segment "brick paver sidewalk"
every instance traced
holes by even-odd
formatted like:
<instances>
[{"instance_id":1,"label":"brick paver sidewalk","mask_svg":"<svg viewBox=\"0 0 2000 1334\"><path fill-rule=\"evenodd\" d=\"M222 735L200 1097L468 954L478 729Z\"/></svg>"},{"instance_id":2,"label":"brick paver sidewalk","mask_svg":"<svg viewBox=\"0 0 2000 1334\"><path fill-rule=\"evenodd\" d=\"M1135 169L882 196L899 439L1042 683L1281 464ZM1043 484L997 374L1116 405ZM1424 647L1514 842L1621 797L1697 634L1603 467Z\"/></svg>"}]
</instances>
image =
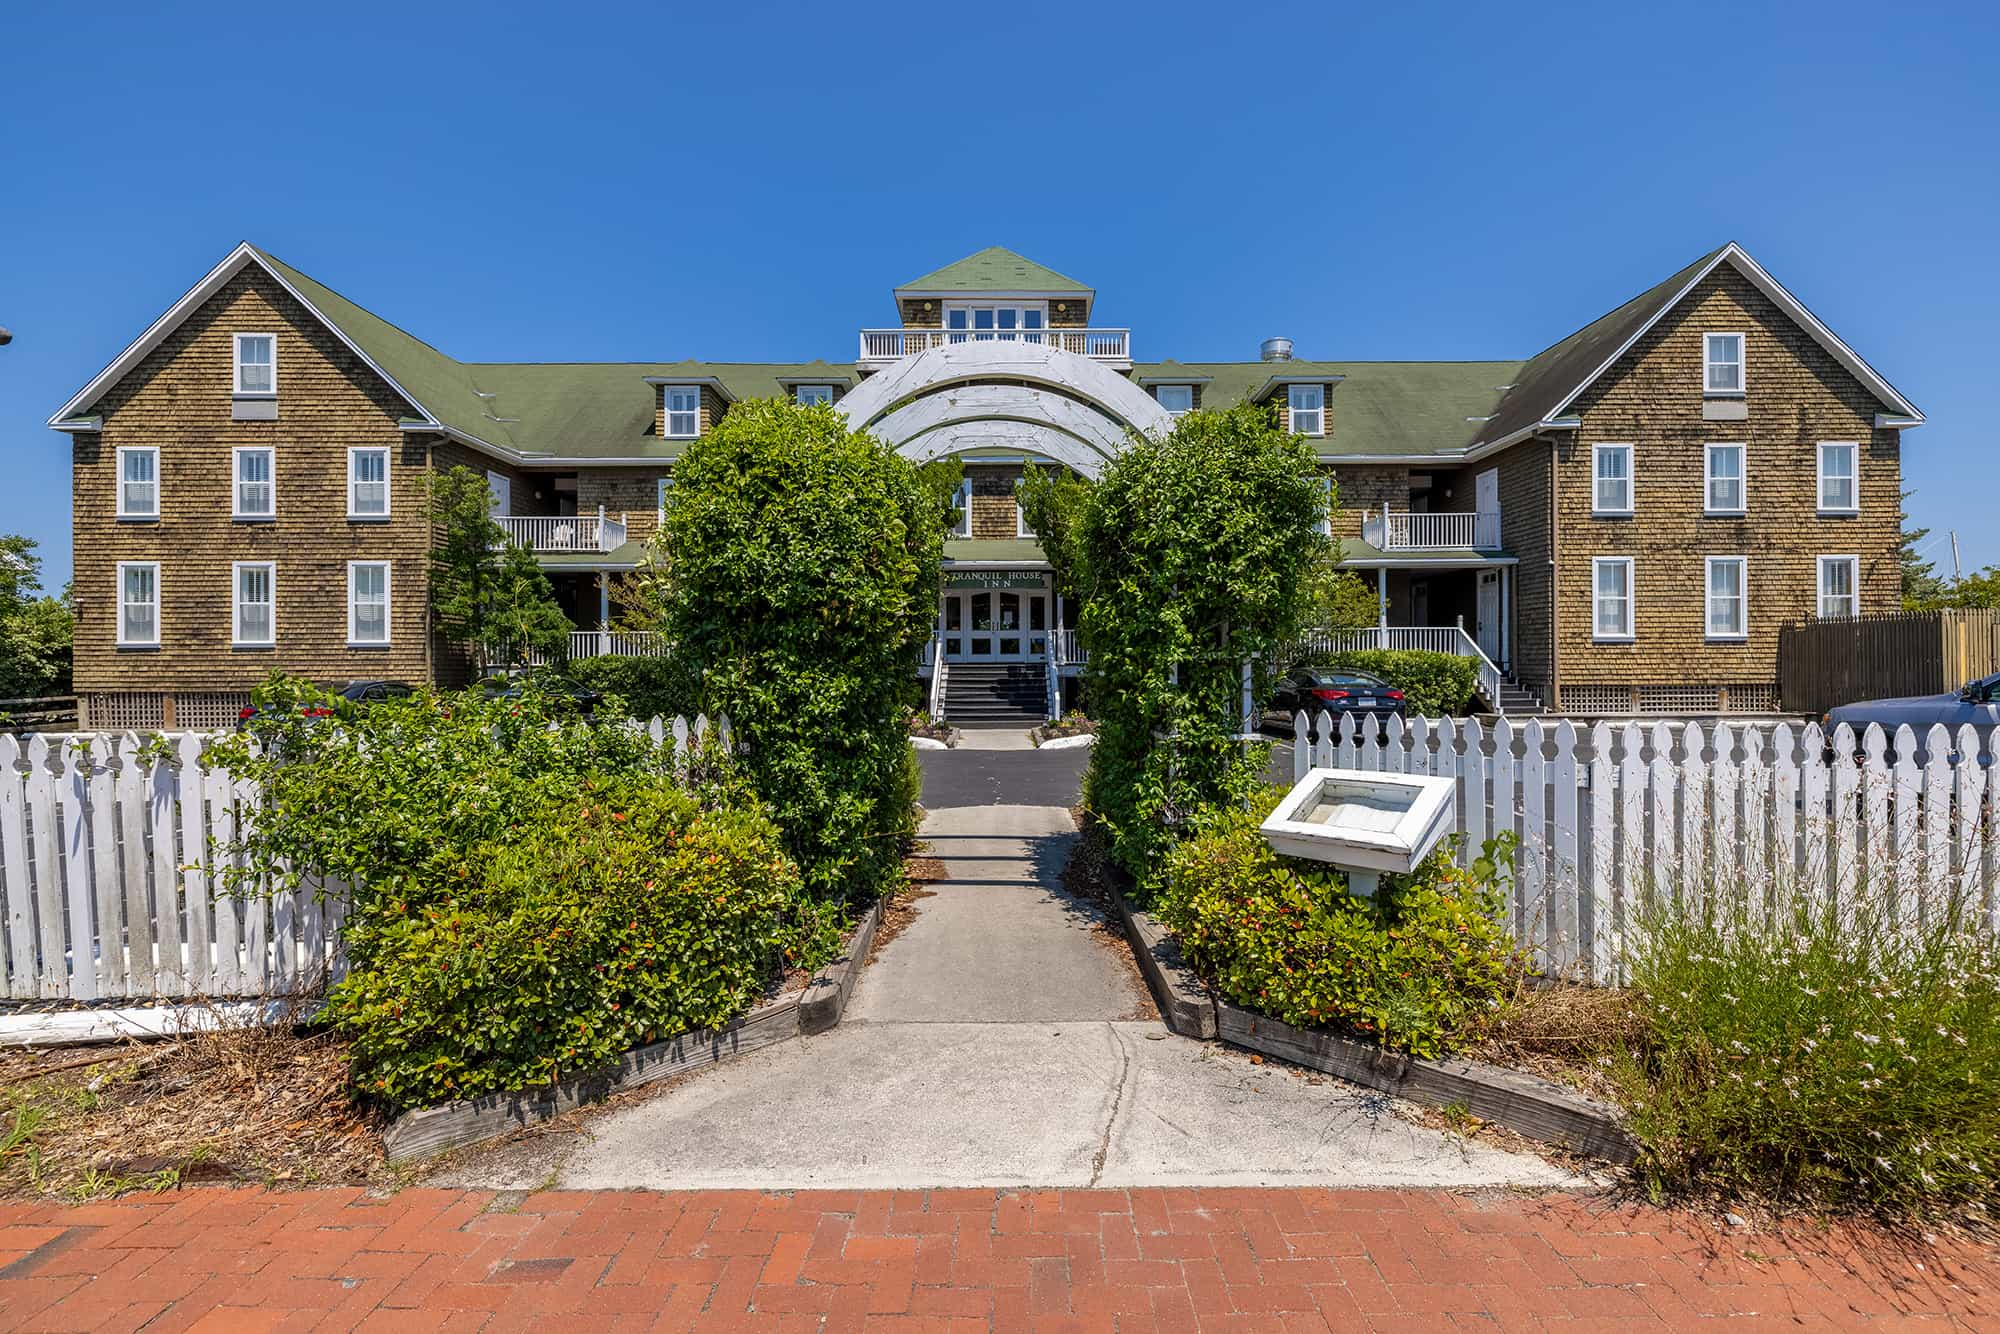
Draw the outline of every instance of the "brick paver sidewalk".
<instances>
[{"instance_id":1,"label":"brick paver sidewalk","mask_svg":"<svg viewBox=\"0 0 2000 1334\"><path fill-rule=\"evenodd\" d=\"M192 1190L77 1208L0 1204L0 1328L196 1330L411 1329L890 1331L968 1330L1453 1329L1827 1328L1923 1318L1927 1328L2000 1328L1992 1253L1958 1247L1913 1254L1873 1237L1721 1235L1678 1216L1571 1198L1468 1197L1442 1193L1287 1190L545 1193L526 1197L416 1189L378 1200L353 1191Z\"/></svg>"}]
</instances>

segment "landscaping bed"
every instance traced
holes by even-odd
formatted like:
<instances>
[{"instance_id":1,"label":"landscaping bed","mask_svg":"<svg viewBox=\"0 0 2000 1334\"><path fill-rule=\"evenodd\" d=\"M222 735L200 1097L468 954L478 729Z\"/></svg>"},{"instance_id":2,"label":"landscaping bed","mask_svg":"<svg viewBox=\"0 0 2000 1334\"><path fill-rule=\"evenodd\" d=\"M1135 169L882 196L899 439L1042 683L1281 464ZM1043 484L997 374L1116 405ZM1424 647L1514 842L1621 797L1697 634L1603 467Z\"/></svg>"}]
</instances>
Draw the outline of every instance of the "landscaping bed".
<instances>
[{"instance_id":1,"label":"landscaping bed","mask_svg":"<svg viewBox=\"0 0 2000 1334\"><path fill-rule=\"evenodd\" d=\"M1096 724L1080 712L1072 711L1058 719L1033 728L1029 737L1038 748L1052 742L1094 737L1098 729Z\"/></svg>"}]
</instances>

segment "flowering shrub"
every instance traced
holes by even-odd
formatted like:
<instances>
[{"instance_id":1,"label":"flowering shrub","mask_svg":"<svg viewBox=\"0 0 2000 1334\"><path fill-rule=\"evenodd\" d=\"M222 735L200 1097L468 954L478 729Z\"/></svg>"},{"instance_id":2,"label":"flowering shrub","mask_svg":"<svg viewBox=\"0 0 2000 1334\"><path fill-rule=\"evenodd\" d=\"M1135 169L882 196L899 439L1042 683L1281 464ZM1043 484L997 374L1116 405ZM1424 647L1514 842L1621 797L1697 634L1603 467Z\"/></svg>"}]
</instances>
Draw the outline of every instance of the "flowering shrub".
<instances>
[{"instance_id":1,"label":"flowering shrub","mask_svg":"<svg viewBox=\"0 0 2000 1334\"><path fill-rule=\"evenodd\" d=\"M1195 834L1168 853L1154 911L1175 934L1189 962L1232 1001L1294 1025L1343 1029L1422 1056L1438 1056L1469 1039L1495 1008L1521 963L1499 916L1512 867L1512 841L1491 840L1472 869L1457 867L1452 846L1439 850L1409 877L1384 876L1375 902L1350 895L1342 873L1321 864L1279 856L1257 829L1282 792L1274 788L1249 810L1213 808L1199 821Z\"/></svg>"},{"instance_id":2,"label":"flowering shrub","mask_svg":"<svg viewBox=\"0 0 2000 1334\"><path fill-rule=\"evenodd\" d=\"M1756 1195L1789 1204L1909 1215L1945 1201L1987 1207L2000 1174L2000 993L1991 946L1978 935L1971 914L1939 910L1923 925L1877 908L1792 904L1767 916L1665 901L1642 920L1631 962L1651 1033L1620 1056L1614 1070L1644 1149L1642 1176L1653 1190Z\"/></svg>"}]
</instances>

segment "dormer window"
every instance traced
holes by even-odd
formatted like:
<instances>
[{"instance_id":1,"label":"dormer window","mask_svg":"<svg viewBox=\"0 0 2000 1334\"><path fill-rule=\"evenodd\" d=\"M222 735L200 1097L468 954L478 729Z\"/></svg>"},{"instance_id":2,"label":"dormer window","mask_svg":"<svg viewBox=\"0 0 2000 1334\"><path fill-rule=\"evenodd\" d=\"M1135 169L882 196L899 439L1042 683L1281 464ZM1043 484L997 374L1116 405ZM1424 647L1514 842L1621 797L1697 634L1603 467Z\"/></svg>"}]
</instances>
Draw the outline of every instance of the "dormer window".
<instances>
[{"instance_id":1,"label":"dormer window","mask_svg":"<svg viewBox=\"0 0 2000 1334\"><path fill-rule=\"evenodd\" d=\"M1324 435L1324 385L1316 384L1293 384L1288 387L1288 404L1290 412L1290 430L1296 434L1315 437Z\"/></svg>"},{"instance_id":2,"label":"dormer window","mask_svg":"<svg viewBox=\"0 0 2000 1334\"><path fill-rule=\"evenodd\" d=\"M800 406L829 405L833 402L833 392L831 384L799 384L794 387L795 402Z\"/></svg>"},{"instance_id":3,"label":"dormer window","mask_svg":"<svg viewBox=\"0 0 2000 1334\"><path fill-rule=\"evenodd\" d=\"M1160 406L1173 416L1179 416L1193 410L1193 386L1189 384L1163 384L1156 386L1155 395Z\"/></svg>"},{"instance_id":4,"label":"dormer window","mask_svg":"<svg viewBox=\"0 0 2000 1334\"><path fill-rule=\"evenodd\" d=\"M275 335L267 333L239 333L234 336L234 370L233 391L237 396L266 397L275 396Z\"/></svg>"},{"instance_id":5,"label":"dormer window","mask_svg":"<svg viewBox=\"0 0 2000 1334\"><path fill-rule=\"evenodd\" d=\"M1737 332L1705 333L1704 393L1717 396L1739 396L1744 393L1745 381L1744 352L1744 334Z\"/></svg>"},{"instance_id":6,"label":"dormer window","mask_svg":"<svg viewBox=\"0 0 2000 1334\"><path fill-rule=\"evenodd\" d=\"M1040 343L1045 325L1046 302L1016 304L948 303L945 310L945 324L948 342L983 341L1017 341Z\"/></svg>"},{"instance_id":7,"label":"dormer window","mask_svg":"<svg viewBox=\"0 0 2000 1334\"><path fill-rule=\"evenodd\" d=\"M664 390L664 436L671 438L695 438L699 433L700 389L695 386L666 386Z\"/></svg>"},{"instance_id":8,"label":"dormer window","mask_svg":"<svg viewBox=\"0 0 2000 1334\"><path fill-rule=\"evenodd\" d=\"M952 501L953 513L949 536L959 538L970 538L972 534L971 519L973 485L971 479L965 478L960 481Z\"/></svg>"}]
</instances>

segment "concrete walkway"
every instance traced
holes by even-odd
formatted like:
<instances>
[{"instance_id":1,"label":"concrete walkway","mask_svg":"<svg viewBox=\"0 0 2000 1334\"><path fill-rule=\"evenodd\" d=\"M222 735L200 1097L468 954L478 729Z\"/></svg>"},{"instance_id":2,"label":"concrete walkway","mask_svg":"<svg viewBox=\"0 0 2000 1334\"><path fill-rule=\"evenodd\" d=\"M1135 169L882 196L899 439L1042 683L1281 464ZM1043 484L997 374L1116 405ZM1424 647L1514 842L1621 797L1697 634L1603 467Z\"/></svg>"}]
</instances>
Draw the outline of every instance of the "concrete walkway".
<instances>
[{"instance_id":1,"label":"concrete walkway","mask_svg":"<svg viewBox=\"0 0 2000 1334\"><path fill-rule=\"evenodd\" d=\"M1121 936L1059 884L1076 833L1062 806L986 806L930 811L922 831L950 874L917 904L917 916L864 973L842 1024L830 1033L758 1051L586 1120L582 1134L539 1136L465 1159L440 1178L452 1184L508 1188L806 1188L1313 1184L1386 1186L1561 1185L1575 1180L1542 1160L1468 1143L1407 1123L1382 1096L1170 1034L1160 1022Z\"/></svg>"}]
</instances>

